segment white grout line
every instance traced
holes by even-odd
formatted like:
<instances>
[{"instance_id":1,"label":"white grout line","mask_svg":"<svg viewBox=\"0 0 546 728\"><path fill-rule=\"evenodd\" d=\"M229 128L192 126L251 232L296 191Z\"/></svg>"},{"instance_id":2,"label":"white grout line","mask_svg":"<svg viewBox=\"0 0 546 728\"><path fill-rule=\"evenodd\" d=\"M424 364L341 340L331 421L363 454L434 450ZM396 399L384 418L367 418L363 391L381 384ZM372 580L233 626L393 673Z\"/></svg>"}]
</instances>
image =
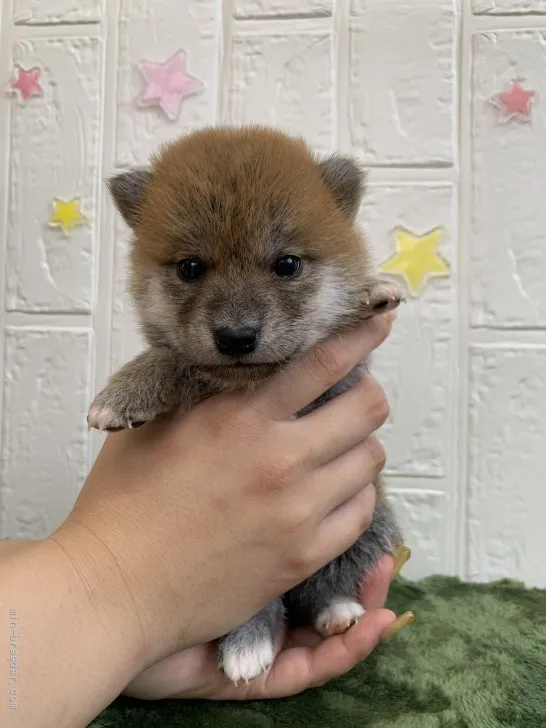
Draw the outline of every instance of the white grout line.
<instances>
[{"instance_id":1,"label":"white grout line","mask_svg":"<svg viewBox=\"0 0 546 728\"><path fill-rule=\"evenodd\" d=\"M499 348L506 347L510 348L517 345L524 348L542 347L546 345L546 329L526 328L512 327L514 328L501 328L493 329L489 327L470 328L469 335L469 346L476 346L495 347Z\"/></svg>"},{"instance_id":2,"label":"white grout line","mask_svg":"<svg viewBox=\"0 0 546 728\"><path fill-rule=\"evenodd\" d=\"M468 523L467 503L468 499L468 419L469 363L469 328L468 324L470 292L469 288L470 266L469 260L470 244L469 240L472 205L472 151L471 147L472 81L472 24L471 0L461 0L462 18L459 51L459 145L460 167L459 202L458 279L458 317L459 321L458 352L458 367L459 385L456 411L458 422L456 430L457 442L458 480L455 531L455 571L462 578L466 578L468 557L467 531Z\"/></svg>"},{"instance_id":3,"label":"white grout line","mask_svg":"<svg viewBox=\"0 0 546 728\"><path fill-rule=\"evenodd\" d=\"M546 31L546 14L535 14L530 13L523 15L491 15L469 15L469 26L472 32L483 32L504 30L525 29L541 29Z\"/></svg>"},{"instance_id":4,"label":"white grout line","mask_svg":"<svg viewBox=\"0 0 546 728\"><path fill-rule=\"evenodd\" d=\"M102 27L105 46L103 58L101 145L101 159L97 193L97 200L100 217L96 242L97 247L95 259L94 279L96 295L92 318L92 326L95 334L94 343L91 399L103 384L110 373L112 350L113 307L114 285L116 273L116 261L115 250L116 244L114 211L112 205L107 204L107 191L104 179L112 173L116 151L117 98L120 0L108 0L106 14ZM90 437L89 456L89 466L98 452L103 439L94 431ZM107 75L109 68L112 74Z\"/></svg>"},{"instance_id":5,"label":"white grout line","mask_svg":"<svg viewBox=\"0 0 546 728\"><path fill-rule=\"evenodd\" d=\"M349 113L349 68L350 38L347 0L335 0L333 22L334 61L332 65L332 86L334 90L332 116L333 125L332 148L341 152L350 153L350 132L348 123Z\"/></svg>"},{"instance_id":6,"label":"white grout line","mask_svg":"<svg viewBox=\"0 0 546 728\"><path fill-rule=\"evenodd\" d=\"M258 20L250 19L240 20L234 17L230 14L235 32L239 34L259 36L282 33L289 34L312 34L321 33L328 34L332 33L333 28L332 23L332 16L300 16L296 18L284 17L276 17ZM230 4L233 0L226 0L226 4ZM340 0L340 2L347 2L347 0Z\"/></svg>"},{"instance_id":7,"label":"white grout line","mask_svg":"<svg viewBox=\"0 0 546 728\"><path fill-rule=\"evenodd\" d=\"M98 32L104 27L104 21L99 22L79 23L65 24L45 24L11 25L12 40L22 40L38 38L55 38L78 37L96 37ZM116 2L116 0L109 0L109 11Z\"/></svg>"},{"instance_id":8,"label":"white grout line","mask_svg":"<svg viewBox=\"0 0 546 728\"><path fill-rule=\"evenodd\" d=\"M36 325L41 326L66 326L67 328L78 327L92 327L92 315L87 312L83 313L69 312L71 313L62 312L56 313L51 311L43 312L25 312L12 311L4 313L4 322L6 326L19 327L32 326Z\"/></svg>"},{"instance_id":9,"label":"white grout line","mask_svg":"<svg viewBox=\"0 0 546 728\"><path fill-rule=\"evenodd\" d=\"M230 54L232 46L234 18L233 20L234 0L217 0L220 12L218 38L219 44L217 49L218 59L217 74L216 81L217 85L216 92L216 107L214 117L214 122L219 125L228 121L227 93L230 86L231 76Z\"/></svg>"},{"instance_id":10,"label":"white grout line","mask_svg":"<svg viewBox=\"0 0 546 728\"><path fill-rule=\"evenodd\" d=\"M7 230L10 181L9 147L11 116L11 100L8 94L4 93L0 95L0 139L4 141L0 146L0 227L1 235L0 252L0 415L3 411L5 358L5 339L4 332L6 324L5 299ZM6 69L4 77L7 81L11 72L12 36L11 32L12 0L4 0L0 5L0 69ZM4 455L3 450L4 428L5 419L0 416L0 539L4 537L5 515L3 504L3 492L6 485L3 480Z\"/></svg>"}]
</instances>

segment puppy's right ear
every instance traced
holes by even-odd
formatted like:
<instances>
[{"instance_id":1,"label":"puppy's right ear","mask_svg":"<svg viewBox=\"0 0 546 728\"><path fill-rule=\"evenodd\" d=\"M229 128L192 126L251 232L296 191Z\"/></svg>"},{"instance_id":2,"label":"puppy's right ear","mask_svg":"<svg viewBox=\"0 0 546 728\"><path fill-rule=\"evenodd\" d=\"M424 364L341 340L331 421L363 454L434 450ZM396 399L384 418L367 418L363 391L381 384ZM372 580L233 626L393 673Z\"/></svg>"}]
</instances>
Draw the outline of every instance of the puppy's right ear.
<instances>
[{"instance_id":1,"label":"puppy's right ear","mask_svg":"<svg viewBox=\"0 0 546 728\"><path fill-rule=\"evenodd\" d=\"M128 225L134 230L138 222L141 206L149 184L151 179L151 172L146 169L133 169L119 174L109 179L107 183L108 188L117 208Z\"/></svg>"}]
</instances>

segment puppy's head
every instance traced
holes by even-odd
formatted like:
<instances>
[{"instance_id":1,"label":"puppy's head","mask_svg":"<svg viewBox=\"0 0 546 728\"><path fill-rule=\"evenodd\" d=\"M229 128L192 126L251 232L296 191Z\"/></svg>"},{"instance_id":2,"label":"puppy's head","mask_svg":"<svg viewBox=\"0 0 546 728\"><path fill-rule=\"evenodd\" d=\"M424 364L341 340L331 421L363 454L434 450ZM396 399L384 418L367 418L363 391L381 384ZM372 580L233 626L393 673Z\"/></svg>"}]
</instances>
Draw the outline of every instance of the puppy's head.
<instances>
[{"instance_id":1,"label":"puppy's head","mask_svg":"<svg viewBox=\"0 0 546 728\"><path fill-rule=\"evenodd\" d=\"M116 205L134 232L131 260L131 288L147 339L176 348L185 361L227 381L260 378L356 316L366 286L369 266L366 249L354 223L363 190L363 173L352 160L338 155L319 162L302 141L268 129L254 127L238 129L214 129L197 132L163 148L149 169L123 172L108 183Z\"/></svg>"}]
</instances>

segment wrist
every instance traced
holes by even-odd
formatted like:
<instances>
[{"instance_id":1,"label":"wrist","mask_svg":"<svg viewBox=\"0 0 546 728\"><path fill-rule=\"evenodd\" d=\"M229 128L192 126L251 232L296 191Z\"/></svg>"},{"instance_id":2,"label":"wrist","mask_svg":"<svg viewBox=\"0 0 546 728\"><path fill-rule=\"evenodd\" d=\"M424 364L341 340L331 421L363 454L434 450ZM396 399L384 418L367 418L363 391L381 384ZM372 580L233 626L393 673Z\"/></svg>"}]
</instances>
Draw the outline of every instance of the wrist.
<instances>
[{"instance_id":1,"label":"wrist","mask_svg":"<svg viewBox=\"0 0 546 728\"><path fill-rule=\"evenodd\" d=\"M87 527L79 523L72 523L70 518L61 528L44 541L44 548L51 549L51 557L86 614L90 615L100 633L99 638L104 638L110 645L109 652L114 648L120 659L119 664L130 679L146 666L143 632L133 600L132 591L128 588L123 570L106 544Z\"/></svg>"},{"instance_id":2,"label":"wrist","mask_svg":"<svg viewBox=\"0 0 546 728\"><path fill-rule=\"evenodd\" d=\"M16 616L17 638L13 646L7 629L0 633L0 654L7 654L13 648L14 653L13 664L9 662L9 675L3 673L3 680L12 687L16 710L6 704L0 705L0 724L4 725L8 706L10 725L23 727L39 725L45 728L74 728L86 725L119 695L140 668L138 632L134 629L117 602L122 590L115 591L103 555L95 551L95 558L100 567L92 566L90 543L79 537L72 542L64 534L59 540L56 536L15 551L0 562L1 608Z\"/></svg>"}]
</instances>

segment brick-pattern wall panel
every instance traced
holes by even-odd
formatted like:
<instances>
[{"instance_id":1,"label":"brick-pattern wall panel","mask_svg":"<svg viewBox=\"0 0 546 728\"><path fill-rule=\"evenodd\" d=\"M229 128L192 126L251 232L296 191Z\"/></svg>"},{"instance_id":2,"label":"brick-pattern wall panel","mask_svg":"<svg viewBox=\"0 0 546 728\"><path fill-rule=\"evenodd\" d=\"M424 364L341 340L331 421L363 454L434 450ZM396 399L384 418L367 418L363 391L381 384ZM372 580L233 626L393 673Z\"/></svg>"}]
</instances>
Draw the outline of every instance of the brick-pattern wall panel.
<instances>
[{"instance_id":1,"label":"brick-pattern wall panel","mask_svg":"<svg viewBox=\"0 0 546 728\"><path fill-rule=\"evenodd\" d=\"M411 548L413 557L404 567L404 578L420 578L423 574L444 573L449 556L450 538L446 525L452 505L447 494L435 491L390 489L388 496L398 520L406 544Z\"/></svg>"},{"instance_id":2,"label":"brick-pattern wall panel","mask_svg":"<svg viewBox=\"0 0 546 728\"><path fill-rule=\"evenodd\" d=\"M255 18L280 17L324 16L331 15L333 7L333 0L235 0L234 13L235 17L251 19Z\"/></svg>"},{"instance_id":3,"label":"brick-pattern wall panel","mask_svg":"<svg viewBox=\"0 0 546 728\"><path fill-rule=\"evenodd\" d=\"M333 144L334 86L332 71L334 46L332 30L305 29L300 23L296 30L285 22L271 29L272 21L265 21L250 30L241 24L234 35L229 62L230 74L227 96L227 121L236 124L261 123L280 127L293 134L305 136L306 140L318 150L330 150Z\"/></svg>"},{"instance_id":4,"label":"brick-pattern wall panel","mask_svg":"<svg viewBox=\"0 0 546 728\"><path fill-rule=\"evenodd\" d=\"M543 240L546 227L546 209L542 194L532 193L546 188L546 32L526 30L518 31L507 30L475 34L474 40L473 74L472 173L471 257L471 320L473 325L497 328L516 327L529 328L546 326L546 289L544 282L546 267L546 247ZM508 89L518 77L523 88L534 90L537 95L533 102L531 123L514 120L500 121L500 111L491 101L495 95Z\"/></svg>"},{"instance_id":5,"label":"brick-pattern wall panel","mask_svg":"<svg viewBox=\"0 0 546 728\"><path fill-rule=\"evenodd\" d=\"M97 254L97 234L98 216L97 193L99 188L103 42L97 37L21 40L13 46L13 62L27 68L40 67L43 95L21 103L14 98L11 102L11 131L9 141L9 206L8 211L6 280L6 304L8 309L29 312L83 312L91 310L94 297L94 274ZM66 236L60 228L49 225L56 196L66 201L79 197L81 211L88 221Z\"/></svg>"},{"instance_id":6,"label":"brick-pattern wall panel","mask_svg":"<svg viewBox=\"0 0 546 728\"><path fill-rule=\"evenodd\" d=\"M115 234L116 240L114 266L114 283L112 317L112 342L110 368L113 372L142 350L144 344L139 332L136 318L132 301L128 291L128 258L130 247L131 234L129 229L118 214Z\"/></svg>"},{"instance_id":7,"label":"brick-pattern wall panel","mask_svg":"<svg viewBox=\"0 0 546 728\"><path fill-rule=\"evenodd\" d=\"M544 474L546 470L546 346L477 345L472 348L471 367L469 454L469 488L468 509L469 527L468 576L483 581L500 578L515 578L546 587L546 565L544 558Z\"/></svg>"},{"instance_id":8,"label":"brick-pattern wall panel","mask_svg":"<svg viewBox=\"0 0 546 728\"><path fill-rule=\"evenodd\" d=\"M475 13L480 14L505 15L511 14L515 15L526 14L546 13L546 0L472 0L472 6Z\"/></svg>"},{"instance_id":9,"label":"brick-pattern wall panel","mask_svg":"<svg viewBox=\"0 0 546 728\"><path fill-rule=\"evenodd\" d=\"M59 329L9 327L5 333L5 366L3 387L1 473L2 512L1 535L5 538L37 538L45 536L58 526L68 513L88 470L88 442L86 417L91 381L92 332L88 330L71 328Z\"/></svg>"},{"instance_id":10,"label":"brick-pattern wall panel","mask_svg":"<svg viewBox=\"0 0 546 728\"><path fill-rule=\"evenodd\" d=\"M456 326L453 278L435 280L419 299L410 299L401 308L391 336L384 346L372 354L372 370L386 388L391 406L391 418L381 432L388 452L388 472L404 475L445 476L447 471L447 452L454 435L450 416L455 393L452 376L456 354L454 340ZM453 190L450 186L410 185L375 185L371 184L361 211L362 225L378 264L387 259L395 250L394 228L402 226L419 235L438 227L445 229L440 252L449 261L455 261L455 214Z\"/></svg>"},{"instance_id":11,"label":"brick-pattern wall panel","mask_svg":"<svg viewBox=\"0 0 546 728\"><path fill-rule=\"evenodd\" d=\"M454 159L455 125L455 40L456 26L453 0L381 0L353 0L349 34L349 68L348 109L340 109L340 124L345 126L344 133L353 152L362 157L367 164L435 165L452 163Z\"/></svg>"},{"instance_id":12,"label":"brick-pattern wall panel","mask_svg":"<svg viewBox=\"0 0 546 728\"><path fill-rule=\"evenodd\" d=\"M14 22L20 24L53 24L97 21L101 18L106 0L14 0Z\"/></svg>"},{"instance_id":13,"label":"brick-pattern wall panel","mask_svg":"<svg viewBox=\"0 0 546 728\"><path fill-rule=\"evenodd\" d=\"M166 142L188 131L214 122L214 110L216 106L216 49L217 19L215 15L217 4L216 0L190 0L186 2L174 2L170 0L121 0L120 42L118 68L118 112L116 164L121 167L147 164L150 156L162 142ZM141 61L163 63L180 50L185 51L187 72L201 82L204 88L202 93L189 97L183 101L179 117L172 122L158 107L138 108L135 101L147 84L138 66Z\"/></svg>"}]
</instances>

